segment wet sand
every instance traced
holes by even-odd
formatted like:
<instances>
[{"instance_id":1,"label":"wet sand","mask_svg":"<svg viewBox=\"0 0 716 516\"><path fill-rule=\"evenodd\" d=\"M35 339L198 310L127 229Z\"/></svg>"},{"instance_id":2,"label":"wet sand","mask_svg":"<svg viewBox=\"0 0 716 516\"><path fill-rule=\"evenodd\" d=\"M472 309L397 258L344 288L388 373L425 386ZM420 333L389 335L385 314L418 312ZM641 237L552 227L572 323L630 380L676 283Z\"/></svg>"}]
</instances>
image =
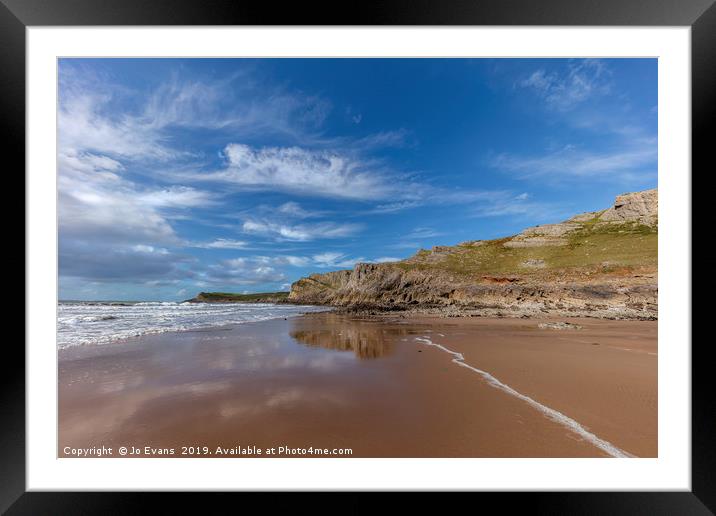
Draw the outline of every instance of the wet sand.
<instances>
[{"instance_id":1,"label":"wet sand","mask_svg":"<svg viewBox=\"0 0 716 516\"><path fill-rule=\"evenodd\" d=\"M140 450L139 456L267 457L347 456L308 453L301 450L351 448L351 457L606 457L621 454L648 457L657 456L657 322L580 320L581 330L538 329L539 320L463 318L455 319L417 317L374 320L324 313L209 330L151 335L102 346L73 348L59 353L59 457L73 456L77 449L112 448L108 456L120 456L119 446Z\"/></svg>"}]
</instances>

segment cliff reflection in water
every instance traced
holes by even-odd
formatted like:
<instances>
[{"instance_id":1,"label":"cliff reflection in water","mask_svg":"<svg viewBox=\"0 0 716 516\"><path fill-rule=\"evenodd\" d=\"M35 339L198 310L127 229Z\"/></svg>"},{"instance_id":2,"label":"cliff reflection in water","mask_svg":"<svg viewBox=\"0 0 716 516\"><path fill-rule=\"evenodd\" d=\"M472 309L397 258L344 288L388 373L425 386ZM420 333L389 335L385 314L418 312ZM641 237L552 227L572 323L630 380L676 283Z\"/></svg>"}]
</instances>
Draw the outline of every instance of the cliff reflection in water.
<instances>
[{"instance_id":1,"label":"cliff reflection in water","mask_svg":"<svg viewBox=\"0 0 716 516\"><path fill-rule=\"evenodd\" d=\"M301 344L312 347L318 347L340 351L353 351L358 358L365 359L370 359L382 357L392 353L394 339L398 336L407 335L407 329L387 327L378 323L359 321L335 314L320 314L322 329L315 329L315 325L303 325L301 318L297 319L289 334Z\"/></svg>"}]
</instances>

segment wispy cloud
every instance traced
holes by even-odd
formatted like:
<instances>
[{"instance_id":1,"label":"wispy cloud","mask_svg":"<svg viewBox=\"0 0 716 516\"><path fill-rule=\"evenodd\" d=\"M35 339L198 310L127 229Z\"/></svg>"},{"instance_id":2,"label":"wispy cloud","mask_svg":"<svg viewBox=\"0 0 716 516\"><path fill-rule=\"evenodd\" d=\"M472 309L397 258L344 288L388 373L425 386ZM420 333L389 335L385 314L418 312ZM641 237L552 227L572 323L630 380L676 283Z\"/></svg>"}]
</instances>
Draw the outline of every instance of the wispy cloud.
<instances>
[{"instance_id":1,"label":"wispy cloud","mask_svg":"<svg viewBox=\"0 0 716 516\"><path fill-rule=\"evenodd\" d=\"M411 201L403 201L391 202L378 205L368 211L368 213L379 214L396 213L405 210L416 208L422 206L425 202L422 200L413 200Z\"/></svg>"},{"instance_id":2,"label":"wispy cloud","mask_svg":"<svg viewBox=\"0 0 716 516\"><path fill-rule=\"evenodd\" d=\"M515 82L515 87L529 90L542 100L545 114L554 125L567 127L569 140L552 140L543 151L530 153L509 151L495 154L487 161L491 167L510 173L519 179L536 180L557 183L561 181L608 181L629 184L644 183L656 177L657 151L657 139L650 123L630 112L628 97L624 93L614 92L613 71L603 59L578 59L555 66L538 68ZM519 210L531 203L512 203L513 210ZM585 141L593 143L598 136L598 145L584 145Z\"/></svg>"},{"instance_id":3,"label":"wispy cloud","mask_svg":"<svg viewBox=\"0 0 716 516\"><path fill-rule=\"evenodd\" d=\"M282 256L278 256L270 258L270 260L277 264L288 265L295 267L302 267L309 266L312 262L311 257L306 257L287 255Z\"/></svg>"},{"instance_id":4,"label":"wispy cloud","mask_svg":"<svg viewBox=\"0 0 716 516\"><path fill-rule=\"evenodd\" d=\"M255 137L260 134L278 136L300 143L319 142L323 139L319 131L331 110L331 102L319 96L287 91L279 86L271 86L252 77L247 69L223 78L188 78L177 72L149 91L136 91L120 86L111 78L63 59L60 69L60 101L58 113L58 132L62 146L134 160L149 159L165 161L194 157L192 151L179 148L172 132L178 128L205 129Z\"/></svg>"},{"instance_id":5,"label":"wispy cloud","mask_svg":"<svg viewBox=\"0 0 716 516\"><path fill-rule=\"evenodd\" d=\"M243 233L267 236L280 241L297 241L302 242L323 239L332 239L345 237L355 234L363 228L362 224L352 223L318 222L320 223L290 225L266 220L248 220L243 223L242 227Z\"/></svg>"},{"instance_id":6,"label":"wispy cloud","mask_svg":"<svg viewBox=\"0 0 716 516\"><path fill-rule=\"evenodd\" d=\"M225 250L247 250L248 241L222 238L201 242L187 242L177 234L173 221L188 218L185 214L218 205L222 195L184 185L171 177L167 186L144 184L136 181L137 168L171 169L179 163L195 162L198 156L177 146L172 134L176 129L193 128L221 131L280 134L298 141L310 137L310 133L321 126L331 111L331 103L323 99L273 90L260 97L247 95L251 100L237 99L236 95L256 86L235 76L213 81L187 80L175 74L148 93L130 90L117 84L112 78L64 61L60 68L60 102L58 110L58 207L60 223L60 275L70 278L83 278L97 282L130 280L171 282L192 278L199 282L228 281L235 284L285 279L280 272L249 262L227 262L202 272L202 266L194 262L191 272L187 266L193 259L169 249L194 247ZM359 225L320 224L279 227L247 226L247 230L272 232L289 240L310 240L321 235L330 239L355 231ZM289 201L278 208L279 213L296 218L309 218L317 215Z\"/></svg>"},{"instance_id":7,"label":"wispy cloud","mask_svg":"<svg viewBox=\"0 0 716 516\"><path fill-rule=\"evenodd\" d=\"M368 260L363 257L354 257L342 252L334 251L326 251L326 252L304 256L286 255L260 256L254 256L238 259L237 263L243 266L248 264L258 267L268 267L272 269L276 267L315 268L340 268L353 267L356 263L369 261L376 262L379 260ZM389 261L394 261L399 259L388 258L380 260ZM230 260L221 264L232 263Z\"/></svg>"},{"instance_id":8,"label":"wispy cloud","mask_svg":"<svg viewBox=\"0 0 716 516\"><path fill-rule=\"evenodd\" d=\"M499 217L528 218L533 221L552 220L571 213L570 208L562 204L558 204L535 200L528 192L524 192L516 195L510 195L506 194L503 198L492 203L479 205L470 211L470 215L476 217Z\"/></svg>"},{"instance_id":9,"label":"wispy cloud","mask_svg":"<svg viewBox=\"0 0 716 516\"><path fill-rule=\"evenodd\" d=\"M409 139L411 135L410 132L403 128L396 130L390 130L382 131L364 136L356 139L350 143L350 147L361 149L397 148L414 145Z\"/></svg>"},{"instance_id":10,"label":"wispy cloud","mask_svg":"<svg viewBox=\"0 0 716 516\"><path fill-rule=\"evenodd\" d=\"M442 235L443 233L432 228L428 227L415 227L411 232L407 234L404 238L409 239L423 239L436 237Z\"/></svg>"},{"instance_id":11,"label":"wispy cloud","mask_svg":"<svg viewBox=\"0 0 716 516\"><path fill-rule=\"evenodd\" d=\"M384 263L400 261L401 259L402 258L392 257L381 257L371 260L372 263Z\"/></svg>"},{"instance_id":12,"label":"wispy cloud","mask_svg":"<svg viewBox=\"0 0 716 516\"><path fill-rule=\"evenodd\" d=\"M520 178L558 180L567 178L578 179L596 179L629 181L655 175L656 171L657 150L656 145L630 146L624 148L599 152L591 150L585 150L572 146L566 146L558 150L535 156L526 156L504 153L495 156L490 163L493 167L514 173Z\"/></svg>"},{"instance_id":13,"label":"wispy cloud","mask_svg":"<svg viewBox=\"0 0 716 516\"><path fill-rule=\"evenodd\" d=\"M278 206L277 211L282 214L299 219L314 218L319 217L325 214L324 212L313 210L307 210L298 203L293 201L289 201Z\"/></svg>"},{"instance_id":14,"label":"wispy cloud","mask_svg":"<svg viewBox=\"0 0 716 516\"><path fill-rule=\"evenodd\" d=\"M549 107L563 111L568 110L596 95L603 95L609 92L611 87L610 72L603 61L596 59L571 60L565 69L557 71L548 71L543 68L538 69L516 83L518 87L529 89L535 92Z\"/></svg>"},{"instance_id":15,"label":"wispy cloud","mask_svg":"<svg viewBox=\"0 0 716 516\"><path fill-rule=\"evenodd\" d=\"M316 197L335 197L361 200L385 198L396 192L395 187L385 175L371 168L370 164L348 154L337 151L310 150L299 147L270 147L256 148L245 144L233 143L224 147L225 168L212 172L199 172L182 176L188 180L208 182L218 182L251 189L280 191Z\"/></svg>"},{"instance_id":16,"label":"wispy cloud","mask_svg":"<svg viewBox=\"0 0 716 516\"><path fill-rule=\"evenodd\" d=\"M357 263L366 261L364 257L350 257L344 253L336 252L326 252L311 257L316 266L321 267L352 267Z\"/></svg>"},{"instance_id":17,"label":"wispy cloud","mask_svg":"<svg viewBox=\"0 0 716 516\"><path fill-rule=\"evenodd\" d=\"M219 238L212 241L206 242L196 242L187 244L188 247L192 247L210 249L232 249L236 250L241 249L245 249L249 246L248 242L239 240Z\"/></svg>"},{"instance_id":18,"label":"wispy cloud","mask_svg":"<svg viewBox=\"0 0 716 516\"><path fill-rule=\"evenodd\" d=\"M434 229L429 227L415 227L409 232L400 235L395 242L391 243L388 247L395 249L402 249L417 250L428 240L434 243L434 239L443 235L443 232Z\"/></svg>"}]
</instances>

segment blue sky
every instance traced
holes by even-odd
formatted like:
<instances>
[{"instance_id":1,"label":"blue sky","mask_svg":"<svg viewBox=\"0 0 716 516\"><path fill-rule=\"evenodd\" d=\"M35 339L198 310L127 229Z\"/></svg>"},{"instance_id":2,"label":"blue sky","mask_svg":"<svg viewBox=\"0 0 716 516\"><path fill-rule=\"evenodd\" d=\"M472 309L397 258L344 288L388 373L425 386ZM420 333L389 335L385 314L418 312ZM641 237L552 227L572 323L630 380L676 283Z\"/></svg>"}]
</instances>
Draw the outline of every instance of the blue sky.
<instances>
[{"instance_id":1,"label":"blue sky","mask_svg":"<svg viewBox=\"0 0 716 516\"><path fill-rule=\"evenodd\" d=\"M182 300L202 291L252 292L286 290L294 280L311 273L352 267L356 262L393 260L408 257L420 248L512 235L531 225L560 221L576 213L608 207L618 193L657 187L657 60L651 59L62 59L59 66L58 179L60 299L100 300Z\"/></svg>"}]
</instances>

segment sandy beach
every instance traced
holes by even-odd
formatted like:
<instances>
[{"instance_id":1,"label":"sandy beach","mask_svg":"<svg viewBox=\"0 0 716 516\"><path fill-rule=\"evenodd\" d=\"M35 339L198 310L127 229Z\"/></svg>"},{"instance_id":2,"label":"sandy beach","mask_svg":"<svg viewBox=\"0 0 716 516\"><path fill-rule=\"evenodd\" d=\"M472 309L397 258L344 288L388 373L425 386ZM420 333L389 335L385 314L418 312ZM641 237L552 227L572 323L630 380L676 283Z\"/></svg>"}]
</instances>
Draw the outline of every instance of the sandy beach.
<instances>
[{"instance_id":1,"label":"sandy beach","mask_svg":"<svg viewBox=\"0 0 716 516\"><path fill-rule=\"evenodd\" d=\"M205 330L147 335L101 346L81 346L59 351L59 457L70 457L104 448L104 456L121 456L120 447L138 451L135 456L283 457L332 456L373 457L657 457L657 323L652 321L571 320L583 329L540 329L536 319L396 317L370 318L324 313Z\"/></svg>"}]
</instances>

